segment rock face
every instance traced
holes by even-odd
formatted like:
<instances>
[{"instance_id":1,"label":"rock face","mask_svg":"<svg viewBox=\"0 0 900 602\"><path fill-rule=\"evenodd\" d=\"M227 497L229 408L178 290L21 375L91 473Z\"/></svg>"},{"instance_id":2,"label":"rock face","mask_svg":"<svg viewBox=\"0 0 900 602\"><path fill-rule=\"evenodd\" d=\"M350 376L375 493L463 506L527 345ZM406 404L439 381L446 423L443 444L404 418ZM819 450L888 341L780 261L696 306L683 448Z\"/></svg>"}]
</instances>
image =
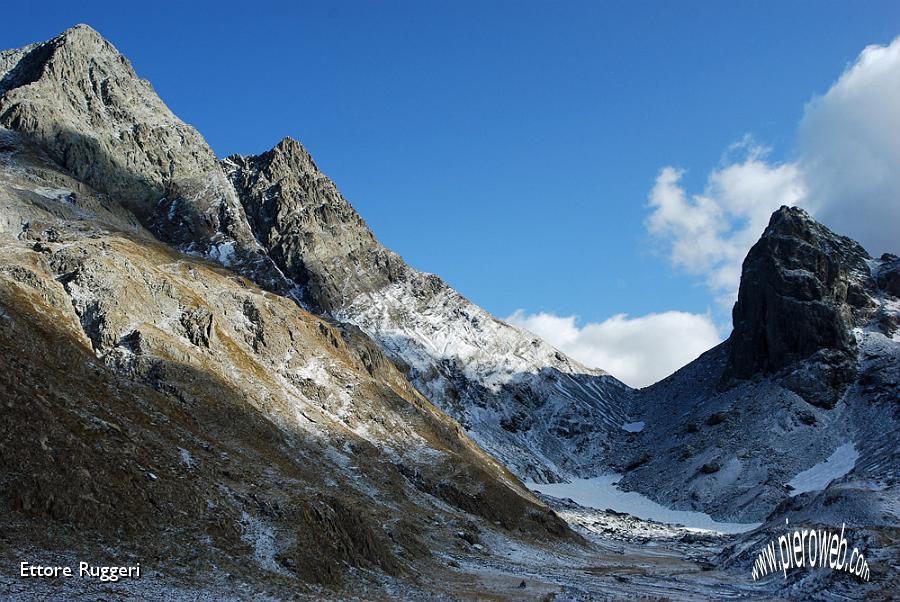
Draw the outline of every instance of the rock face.
<instances>
[{"instance_id":1,"label":"rock face","mask_svg":"<svg viewBox=\"0 0 900 602\"><path fill-rule=\"evenodd\" d=\"M223 262L241 267L267 288L284 289L291 288L267 259L261 255L234 191L214 153L196 130L175 117L155 93L150 83L138 77L127 59L90 27L81 24L46 42L3 53L0 63L0 124L17 132L42 149L79 181L113 198L135 214L158 238L187 250L208 255Z\"/></svg>"},{"instance_id":2,"label":"rock face","mask_svg":"<svg viewBox=\"0 0 900 602\"><path fill-rule=\"evenodd\" d=\"M726 374L739 378L746 378L763 373L773 373L823 350L847 358L855 355L855 339L850 329L867 322L878 305L873 296L876 285L869 268L870 257L858 243L833 233L813 220L802 209L783 207L774 213L767 228L760 239L751 249L744 262L739 295L733 311L734 330L730 338L729 357Z\"/></svg>"},{"instance_id":3,"label":"rock face","mask_svg":"<svg viewBox=\"0 0 900 602\"><path fill-rule=\"evenodd\" d=\"M256 237L285 274L303 288L303 299L318 310L331 313L340 309L359 295L379 289L399 279L405 268L402 259L379 244L362 219L343 197L329 178L322 174L309 154L300 143L290 138L286 138L268 152L255 157L231 156L223 162L234 184Z\"/></svg>"},{"instance_id":4,"label":"rock face","mask_svg":"<svg viewBox=\"0 0 900 602\"><path fill-rule=\"evenodd\" d=\"M611 376L578 364L532 335L501 322L457 293L437 276L420 273L406 265L400 257L380 244L362 219L298 142L287 138L270 151L256 157L233 156L223 161L257 238L281 270L303 288L301 297L307 306L339 320L359 326L402 368L418 390L455 418L476 441L520 476L541 481L588 474L607 450L608 431L617 431L628 420L624 408L631 390Z\"/></svg>"}]
</instances>

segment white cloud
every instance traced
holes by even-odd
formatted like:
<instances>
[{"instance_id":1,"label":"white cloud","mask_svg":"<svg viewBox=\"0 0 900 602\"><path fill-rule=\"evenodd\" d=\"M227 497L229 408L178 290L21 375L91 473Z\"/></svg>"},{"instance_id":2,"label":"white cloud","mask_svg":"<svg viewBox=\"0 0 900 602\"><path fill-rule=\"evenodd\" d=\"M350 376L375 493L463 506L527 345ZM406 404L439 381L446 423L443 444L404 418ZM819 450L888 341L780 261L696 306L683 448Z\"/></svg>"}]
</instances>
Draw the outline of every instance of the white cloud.
<instances>
[{"instance_id":1,"label":"white cloud","mask_svg":"<svg viewBox=\"0 0 900 602\"><path fill-rule=\"evenodd\" d=\"M872 254L879 255L884 252L900 252L900 118L900 36L887 46L868 46L824 96L816 98L806 106L798 134L799 164L810 189L808 202L816 217L840 233L856 238Z\"/></svg>"},{"instance_id":2,"label":"white cloud","mask_svg":"<svg viewBox=\"0 0 900 602\"><path fill-rule=\"evenodd\" d=\"M746 155L743 161L724 166L710 173L703 193L688 196L680 182L683 172L669 166L662 169L649 196L649 204L653 211L647 221L648 231L667 240L671 246L671 258L674 265L692 274L704 275L709 288L719 296L719 300L730 306L736 294L743 257L762 232L772 212L783 204L803 204L804 185L796 166L789 164L770 164L765 161L766 150L747 141L742 144Z\"/></svg>"},{"instance_id":3,"label":"white cloud","mask_svg":"<svg viewBox=\"0 0 900 602\"><path fill-rule=\"evenodd\" d=\"M900 37L888 46L870 46L863 51L855 63L845 71L826 94L808 103L799 127L795 162L780 163L768 161L767 151L747 138L736 146L744 155L738 160L725 161L709 174L702 193L688 194L681 183L683 171L670 166L661 169L648 199L652 212L646 222L648 231L668 244L673 265L692 274L703 275L707 285L722 304L730 307L736 297L742 259L763 231L771 213L783 204L802 206L834 230L857 239L873 254L900 249L900 138L896 134L900 129Z\"/></svg>"},{"instance_id":4,"label":"white cloud","mask_svg":"<svg viewBox=\"0 0 900 602\"><path fill-rule=\"evenodd\" d=\"M627 384L637 387L647 386L667 376L722 340L710 316L672 311L631 318L624 314L618 314L600 323L588 323L579 327L576 316L559 316L549 313L526 314L523 310L517 310L505 321L528 330L585 365L604 369Z\"/></svg>"}]
</instances>

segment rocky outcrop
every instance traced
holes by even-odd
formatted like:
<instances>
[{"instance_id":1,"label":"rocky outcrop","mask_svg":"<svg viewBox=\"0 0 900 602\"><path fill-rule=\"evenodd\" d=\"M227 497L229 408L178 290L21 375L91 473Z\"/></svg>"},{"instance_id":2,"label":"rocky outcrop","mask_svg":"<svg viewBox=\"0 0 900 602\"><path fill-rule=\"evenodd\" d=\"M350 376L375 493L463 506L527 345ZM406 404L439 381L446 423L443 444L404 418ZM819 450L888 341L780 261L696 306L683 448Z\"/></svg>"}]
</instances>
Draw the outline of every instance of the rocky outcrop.
<instances>
[{"instance_id":1,"label":"rocky outcrop","mask_svg":"<svg viewBox=\"0 0 900 602\"><path fill-rule=\"evenodd\" d=\"M898 263L892 254L873 260L858 243L832 232L800 209L783 207L772 215L769 225L744 262L738 302L734 309L734 331L729 339L664 380L638 392L633 412L647 427L615 448L613 467L627 467L633 457L651 448L653 459L626 474L619 485L638 490L662 502L705 511L718 518L743 521L763 521L779 508L800 508L807 498L821 496L817 504L842 508L847 516L857 516L858 525L896 524L896 509L887 500L896 495L898 471L896 399L900 398L900 343L897 336L900 302L892 289ZM800 473L824 462L838 449L851 449L859 456L847 478L836 474L834 491L829 488L827 478L803 499L788 484ZM772 515L773 522L783 522L782 515ZM877 483L871 492L865 483Z\"/></svg>"},{"instance_id":2,"label":"rocky outcrop","mask_svg":"<svg viewBox=\"0 0 900 602\"><path fill-rule=\"evenodd\" d=\"M285 138L271 150L261 155L252 157L232 156L225 160L224 164L234 184L256 237L279 267L303 289L303 299L311 306L328 313L338 311L359 295L377 290L399 279L407 268L400 257L380 245L361 217L344 198L331 180L322 173L304 147L293 138Z\"/></svg>"},{"instance_id":3,"label":"rocky outcrop","mask_svg":"<svg viewBox=\"0 0 900 602\"><path fill-rule=\"evenodd\" d=\"M744 262L738 300L733 309L734 330L730 338L729 358L725 374L743 379L764 373L773 373L819 352L830 352L835 361L854 356L855 342L851 329L866 322L878 306L874 299L876 286L867 263L871 258L857 242L833 233L813 220L802 209L783 207L774 213L767 228L760 239L751 249Z\"/></svg>"},{"instance_id":4,"label":"rocky outcrop","mask_svg":"<svg viewBox=\"0 0 900 602\"><path fill-rule=\"evenodd\" d=\"M892 254L884 254L881 258L881 264L876 276L878 286L888 294L896 298L900 299L900 258Z\"/></svg>"}]
</instances>

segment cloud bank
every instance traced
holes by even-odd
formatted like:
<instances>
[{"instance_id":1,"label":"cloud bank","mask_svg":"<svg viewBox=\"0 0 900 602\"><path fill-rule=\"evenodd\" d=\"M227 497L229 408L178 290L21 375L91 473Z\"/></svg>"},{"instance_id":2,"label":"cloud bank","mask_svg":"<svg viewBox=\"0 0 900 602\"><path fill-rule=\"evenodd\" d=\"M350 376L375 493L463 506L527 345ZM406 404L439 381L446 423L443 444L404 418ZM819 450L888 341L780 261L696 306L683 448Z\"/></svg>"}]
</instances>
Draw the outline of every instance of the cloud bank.
<instances>
[{"instance_id":1,"label":"cloud bank","mask_svg":"<svg viewBox=\"0 0 900 602\"><path fill-rule=\"evenodd\" d=\"M600 323L588 323L579 327L576 316L559 316L549 313L526 314L521 308L506 318L507 322L526 329L587 366L604 369L630 386L640 387L649 385L667 376L723 340L709 316L675 311L650 314L630 319L626 314L618 314Z\"/></svg>"},{"instance_id":2,"label":"cloud bank","mask_svg":"<svg viewBox=\"0 0 900 602\"><path fill-rule=\"evenodd\" d=\"M740 160L726 161L708 175L703 191L689 194L681 183L683 171L669 165L661 169L647 202L651 212L646 222L649 233L666 244L673 266L702 277L723 308L729 308L736 297L742 259L763 231L771 213L783 204L801 206L834 230L858 240L872 255L900 251L900 112L900 37L888 46L868 46L823 96L814 98L806 106L798 128L795 161L780 163L768 161L768 151L748 138L729 150L740 152Z\"/></svg>"}]
</instances>

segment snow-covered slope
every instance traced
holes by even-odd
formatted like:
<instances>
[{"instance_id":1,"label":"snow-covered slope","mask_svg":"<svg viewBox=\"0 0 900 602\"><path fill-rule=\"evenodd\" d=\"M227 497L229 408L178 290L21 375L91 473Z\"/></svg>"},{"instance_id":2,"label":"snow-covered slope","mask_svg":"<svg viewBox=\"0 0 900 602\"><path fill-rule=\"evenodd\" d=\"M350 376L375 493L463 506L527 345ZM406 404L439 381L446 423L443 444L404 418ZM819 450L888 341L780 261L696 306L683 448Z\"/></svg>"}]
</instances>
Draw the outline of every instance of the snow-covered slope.
<instances>
[{"instance_id":1,"label":"snow-covered slope","mask_svg":"<svg viewBox=\"0 0 900 602\"><path fill-rule=\"evenodd\" d=\"M229 157L224 163L237 190L258 239L285 274L303 287L303 299L309 306L344 322L355 324L375 340L402 369L421 392L459 421L469 435L521 477L542 481L573 475L587 476L608 449L608 433L630 421L624 410L631 390L605 372L585 368L531 334L500 321L461 296L438 277L411 269L398 255L383 247L329 178L318 169L305 149L297 142L287 138L270 151L255 157Z\"/></svg>"},{"instance_id":2,"label":"snow-covered slope","mask_svg":"<svg viewBox=\"0 0 900 602\"><path fill-rule=\"evenodd\" d=\"M336 318L356 324L369 333L404 370L419 390L460 421L467 433L521 477L542 481L570 475L590 475L598 459L608 455L608 433L617 431L630 420L623 409L631 392L629 388L604 372L585 368L530 333L502 322L467 300L435 276L407 270L402 281L360 295L336 314Z\"/></svg>"}]
</instances>

